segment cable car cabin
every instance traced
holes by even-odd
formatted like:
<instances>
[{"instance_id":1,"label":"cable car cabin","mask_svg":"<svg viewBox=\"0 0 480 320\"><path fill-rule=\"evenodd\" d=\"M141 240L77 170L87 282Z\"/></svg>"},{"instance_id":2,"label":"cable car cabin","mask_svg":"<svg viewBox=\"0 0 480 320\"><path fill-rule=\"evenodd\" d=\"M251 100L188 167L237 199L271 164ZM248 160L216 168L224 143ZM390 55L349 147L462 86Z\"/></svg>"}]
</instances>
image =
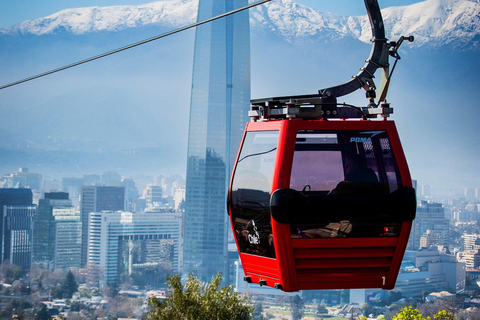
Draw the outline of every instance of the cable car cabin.
<instances>
[{"instance_id":1,"label":"cable car cabin","mask_svg":"<svg viewBox=\"0 0 480 320\"><path fill-rule=\"evenodd\" d=\"M247 124L234 168L229 190L228 209L246 281L290 291L321 289L371 288L393 289L409 236L416 209L416 199L405 157L393 121L363 120L317 120L289 119L253 122Z\"/></svg>"}]
</instances>

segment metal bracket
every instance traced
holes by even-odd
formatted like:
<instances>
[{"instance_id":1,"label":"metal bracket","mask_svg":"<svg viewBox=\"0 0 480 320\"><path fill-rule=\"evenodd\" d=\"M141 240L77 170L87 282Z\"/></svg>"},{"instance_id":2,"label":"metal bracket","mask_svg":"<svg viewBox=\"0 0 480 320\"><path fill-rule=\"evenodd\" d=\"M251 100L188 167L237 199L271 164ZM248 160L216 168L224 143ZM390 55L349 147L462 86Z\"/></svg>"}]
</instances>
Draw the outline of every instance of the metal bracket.
<instances>
[{"instance_id":1,"label":"metal bracket","mask_svg":"<svg viewBox=\"0 0 480 320\"><path fill-rule=\"evenodd\" d=\"M385 119L394 112L388 103L383 103L379 108L378 103L385 102L391 75L400 56L398 54L398 48L404 40L413 41L413 36L400 38L397 42L389 42L385 37L385 30L382 15L377 0L364 0L365 5L372 30L372 49L370 55L365 64L357 75L353 76L351 80L343 84L333 87L318 90L318 94L295 96L277 97L262 99L251 100L251 109L248 115L254 121L260 121L272 119L289 119L293 118L314 119L341 118L374 118L380 115ZM351 93L361 88L365 89L368 106L360 108L343 103L337 103L337 98ZM382 77L378 91L373 80L375 71L382 68ZM396 60L391 72L389 72L389 56L393 56Z\"/></svg>"}]
</instances>

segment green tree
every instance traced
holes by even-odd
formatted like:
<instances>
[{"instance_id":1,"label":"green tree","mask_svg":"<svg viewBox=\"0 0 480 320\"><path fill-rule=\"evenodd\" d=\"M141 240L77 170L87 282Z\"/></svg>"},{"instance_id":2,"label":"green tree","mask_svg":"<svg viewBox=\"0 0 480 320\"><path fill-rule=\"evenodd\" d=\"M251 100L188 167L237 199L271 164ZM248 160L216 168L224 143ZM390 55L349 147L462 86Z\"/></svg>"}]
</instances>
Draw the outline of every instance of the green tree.
<instances>
[{"instance_id":1,"label":"green tree","mask_svg":"<svg viewBox=\"0 0 480 320\"><path fill-rule=\"evenodd\" d=\"M206 319L219 319L248 320L252 319L252 314L253 308L247 305L246 296L240 296L234 291L232 285L219 289L222 277L221 274L217 274L209 283L203 283L192 275L194 274L189 274L188 279L183 287L179 275L167 277L168 287L173 291L166 299L162 301L152 297L148 303L151 308L143 319L146 320L183 320Z\"/></svg>"},{"instance_id":2,"label":"green tree","mask_svg":"<svg viewBox=\"0 0 480 320\"><path fill-rule=\"evenodd\" d=\"M68 271L68 272L62 284L61 289L61 290L63 294L63 298L72 298L73 294L78 290L78 285L76 281L75 277L71 271Z\"/></svg>"},{"instance_id":3,"label":"green tree","mask_svg":"<svg viewBox=\"0 0 480 320\"><path fill-rule=\"evenodd\" d=\"M305 306L303 301L300 297L299 295L295 295L292 299L291 302L292 316L292 320L299 320L303 317L304 313Z\"/></svg>"},{"instance_id":4,"label":"green tree","mask_svg":"<svg viewBox=\"0 0 480 320\"><path fill-rule=\"evenodd\" d=\"M262 302L256 302L254 306L254 310L252 314L253 318L253 320L264 320L265 318L262 313L263 311L263 306Z\"/></svg>"},{"instance_id":5,"label":"green tree","mask_svg":"<svg viewBox=\"0 0 480 320\"><path fill-rule=\"evenodd\" d=\"M35 320L46 320L50 319L50 316L48 312L47 307L46 305L42 303L42 304L37 310L35 314Z\"/></svg>"},{"instance_id":6,"label":"green tree","mask_svg":"<svg viewBox=\"0 0 480 320\"><path fill-rule=\"evenodd\" d=\"M328 314L328 310L324 304L318 304L317 307L317 309L315 313L315 319L322 319L322 315L327 314Z\"/></svg>"},{"instance_id":7,"label":"green tree","mask_svg":"<svg viewBox=\"0 0 480 320\"><path fill-rule=\"evenodd\" d=\"M7 260L1 264L0 267L0 280L5 283L12 284L14 280L16 280L20 278L23 274L22 268L14 264L10 263L11 262Z\"/></svg>"},{"instance_id":8,"label":"green tree","mask_svg":"<svg viewBox=\"0 0 480 320\"><path fill-rule=\"evenodd\" d=\"M393 316L392 320L426 320L419 311L418 309L414 309L412 306L408 306L403 308L397 314Z\"/></svg>"},{"instance_id":9,"label":"green tree","mask_svg":"<svg viewBox=\"0 0 480 320\"><path fill-rule=\"evenodd\" d=\"M445 310L441 310L441 311L434 315L434 319L437 320L456 320L456 318L453 314L452 312L449 312Z\"/></svg>"}]
</instances>

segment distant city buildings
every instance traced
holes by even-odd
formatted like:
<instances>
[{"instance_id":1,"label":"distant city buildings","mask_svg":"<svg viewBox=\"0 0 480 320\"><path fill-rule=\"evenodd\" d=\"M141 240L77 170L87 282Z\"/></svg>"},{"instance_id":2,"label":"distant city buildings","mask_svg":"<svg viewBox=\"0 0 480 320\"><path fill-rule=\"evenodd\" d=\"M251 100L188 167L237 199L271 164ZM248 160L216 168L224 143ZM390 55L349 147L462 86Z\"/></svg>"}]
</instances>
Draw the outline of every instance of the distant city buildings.
<instances>
[{"instance_id":1,"label":"distant city buildings","mask_svg":"<svg viewBox=\"0 0 480 320\"><path fill-rule=\"evenodd\" d=\"M450 240L450 222L445 216L445 212L441 203L430 202L422 200L420 204L417 208L416 217L413 223L411 233L407 247L408 250L416 250L421 248L421 238L428 239L433 242L433 237L435 237L435 244L442 245L448 245ZM430 229L430 235L427 233Z\"/></svg>"},{"instance_id":2,"label":"distant city buildings","mask_svg":"<svg viewBox=\"0 0 480 320\"><path fill-rule=\"evenodd\" d=\"M37 173L30 173L28 168L19 168L18 172L8 174L4 174L0 179L0 188L26 188L34 190L42 190L42 175Z\"/></svg>"},{"instance_id":3,"label":"distant city buildings","mask_svg":"<svg viewBox=\"0 0 480 320\"><path fill-rule=\"evenodd\" d=\"M88 240L89 224L90 212L100 212L104 210L115 211L125 209L125 187L105 186L82 186L80 202L80 218L82 222L82 240L81 263L82 267L86 265L88 254Z\"/></svg>"},{"instance_id":4,"label":"distant city buildings","mask_svg":"<svg viewBox=\"0 0 480 320\"><path fill-rule=\"evenodd\" d=\"M141 180L141 196L136 188L136 179L124 178L110 171L102 175L85 175L81 178L58 179L45 185L52 188L75 190L80 206L74 206L67 192L57 190L43 193L42 186L34 193L28 188L21 188L22 183L17 183L17 188L0 188L1 236L0 262L9 261L27 271L33 263L49 270L87 267L87 278L96 286L117 285L126 279L144 280L148 285L158 283L166 273L186 273L190 271L201 277L214 270L212 261L205 261L217 256L216 267L230 284L235 279L239 291L255 294L282 295L282 291L249 285L244 282L235 247L224 251L226 234L224 205L226 184L228 176L224 159L210 150L207 156L212 158L189 162L191 172L197 173L191 187L185 188L183 178L159 176ZM473 295L480 294L480 228L477 223L480 213L480 200L469 200L460 192L457 197L435 202L433 197L419 202L409 244L412 249L406 252L395 289L390 292L381 290L336 290L301 293L305 299L317 299L335 303L341 301L359 303L393 299L393 297L418 298L431 293L443 291ZM27 169L19 173L4 175L0 184L11 183L13 176L27 176ZM191 193L191 201L190 214L184 217L186 189ZM82 262L85 231L83 225L87 225L87 260ZM184 242L191 247L182 251L183 237L188 238ZM105 180L120 186L103 186ZM35 207L35 195L41 195ZM198 252L188 253L196 247ZM191 233L193 227L199 228Z\"/></svg>"},{"instance_id":5,"label":"distant city buildings","mask_svg":"<svg viewBox=\"0 0 480 320\"><path fill-rule=\"evenodd\" d=\"M89 280L92 285L106 286L118 284L121 276L130 276L135 273L145 274L160 273L156 277L162 280L165 274L178 273L181 265L181 214L174 212L158 209L150 211L132 213L124 211L90 212L88 265Z\"/></svg>"},{"instance_id":6,"label":"distant city buildings","mask_svg":"<svg viewBox=\"0 0 480 320\"><path fill-rule=\"evenodd\" d=\"M405 298L416 297L422 297L423 290L429 293L446 290L453 293L462 293L465 288L465 263L457 262L454 255L441 253L434 246L428 250L413 251L407 250L404 256L400 274L398 276L396 285L393 291L400 291Z\"/></svg>"}]
</instances>

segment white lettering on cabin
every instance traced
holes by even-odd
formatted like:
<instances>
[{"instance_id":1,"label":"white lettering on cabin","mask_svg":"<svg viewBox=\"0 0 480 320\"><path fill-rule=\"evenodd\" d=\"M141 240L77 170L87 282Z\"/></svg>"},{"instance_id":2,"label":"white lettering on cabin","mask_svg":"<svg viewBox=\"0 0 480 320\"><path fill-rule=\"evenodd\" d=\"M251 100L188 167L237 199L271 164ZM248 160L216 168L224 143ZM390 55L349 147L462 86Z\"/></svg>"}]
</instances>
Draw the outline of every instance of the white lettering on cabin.
<instances>
[{"instance_id":1,"label":"white lettering on cabin","mask_svg":"<svg viewBox=\"0 0 480 320\"><path fill-rule=\"evenodd\" d=\"M250 244L254 244L256 245L260 244L260 237L255 224L254 220L251 220L251 221L253 228L254 234L249 234L248 236L248 240Z\"/></svg>"}]
</instances>

